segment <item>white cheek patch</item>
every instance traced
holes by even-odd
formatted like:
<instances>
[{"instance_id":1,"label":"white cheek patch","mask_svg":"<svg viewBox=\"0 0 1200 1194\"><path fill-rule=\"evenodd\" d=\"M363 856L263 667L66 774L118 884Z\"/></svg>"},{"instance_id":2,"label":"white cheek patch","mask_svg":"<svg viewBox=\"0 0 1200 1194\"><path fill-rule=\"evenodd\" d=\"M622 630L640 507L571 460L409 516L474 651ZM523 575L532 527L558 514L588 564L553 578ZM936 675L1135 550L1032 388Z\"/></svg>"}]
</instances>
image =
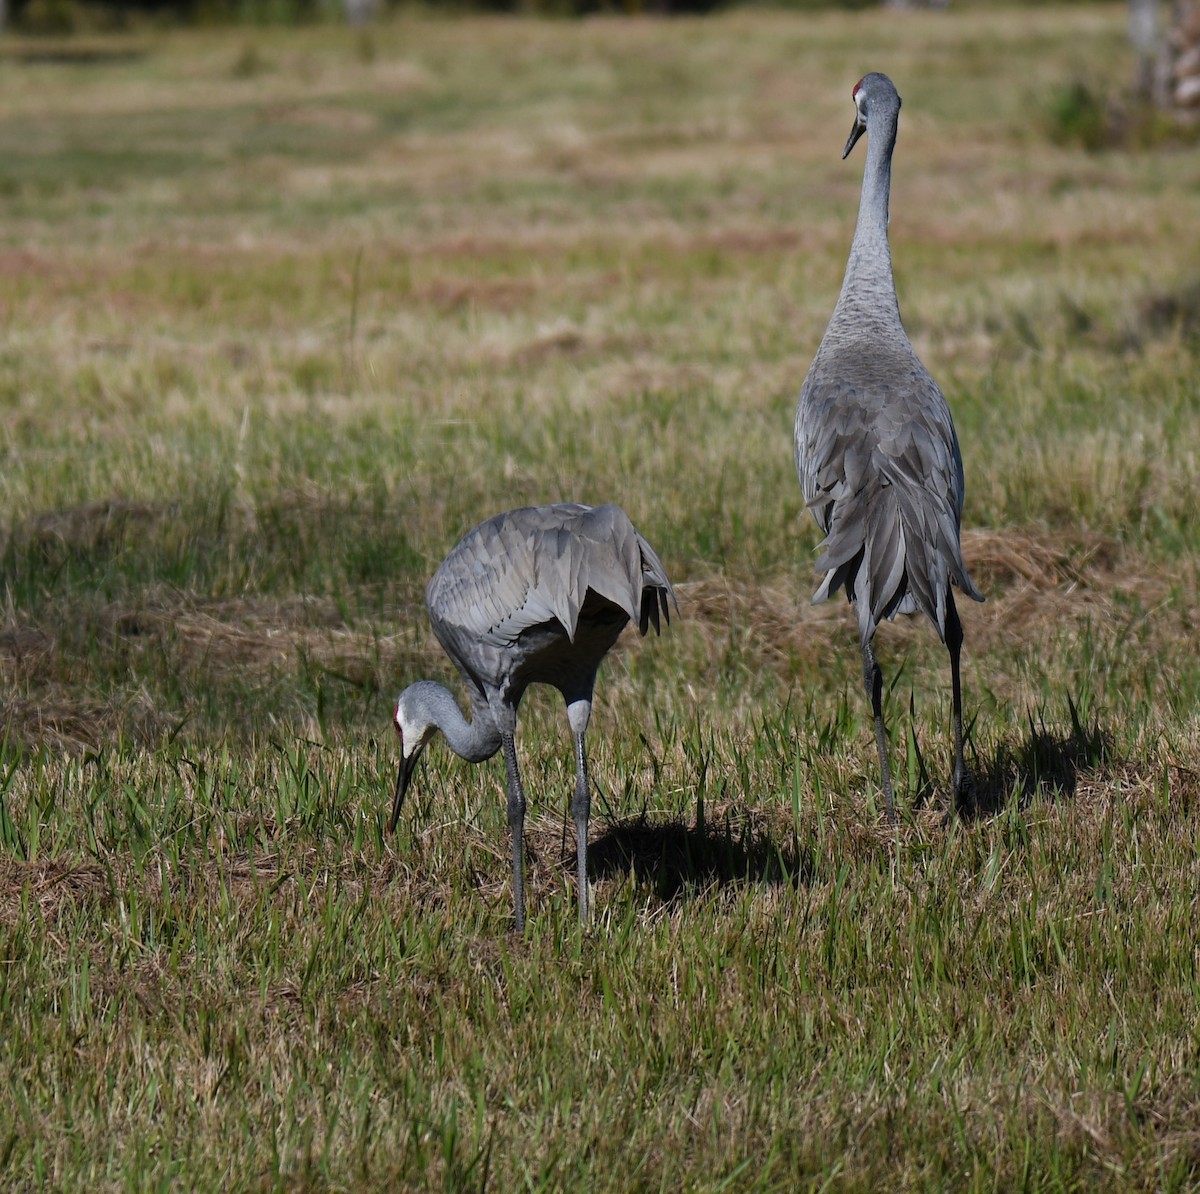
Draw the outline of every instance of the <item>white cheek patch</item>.
<instances>
[{"instance_id":1,"label":"white cheek patch","mask_svg":"<svg viewBox=\"0 0 1200 1194\"><path fill-rule=\"evenodd\" d=\"M411 726L407 724L402 709L398 707L393 716L393 724L400 737L402 746L402 754L406 759L412 752L412 748L416 740Z\"/></svg>"},{"instance_id":2,"label":"white cheek patch","mask_svg":"<svg viewBox=\"0 0 1200 1194\"><path fill-rule=\"evenodd\" d=\"M422 724L418 724L406 718L403 709L398 707L393 718L394 724L401 738L403 757L407 759L413 756L425 745L432 733L432 727Z\"/></svg>"}]
</instances>

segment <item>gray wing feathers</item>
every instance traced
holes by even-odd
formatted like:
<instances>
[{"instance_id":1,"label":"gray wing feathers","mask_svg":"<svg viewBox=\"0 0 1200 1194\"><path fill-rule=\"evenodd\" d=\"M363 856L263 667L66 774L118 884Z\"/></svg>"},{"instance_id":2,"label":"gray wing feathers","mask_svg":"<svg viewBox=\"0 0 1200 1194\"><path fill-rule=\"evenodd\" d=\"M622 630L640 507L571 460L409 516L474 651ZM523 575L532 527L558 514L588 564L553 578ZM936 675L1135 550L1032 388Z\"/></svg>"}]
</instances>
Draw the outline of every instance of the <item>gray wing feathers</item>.
<instances>
[{"instance_id":1,"label":"gray wing feathers","mask_svg":"<svg viewBox=\"0 0 1200 1194\"><path fill-rule=\"evenodd\" d=\"M524 630L556 618L573 641L582 607L589 589L615 604L636 622L644 619L644 585L658 586L675 599L657 556L617 506L591 507L566 503L549 506L524 508L496 516L472 530L446 558L426 587L426 605L437 635L444 642L462 635L498 645L515 643Z\"/></svg>"},{"instance_id":2,"label":"gray wing feathers","mask_svg":"<svg viewBox=\"0 0 1200 1194\"><path fill-rule=\"evenodd\" d=\"M589 588L622 609L631 620L636 620L641 600L641 567L637 533L626 515L615 505L603 505L580 516L573 540L581 557L579 602L580 606ZM573 632L573 622L568 628Z\"/></svg>"},{"instance_id":3,"label":"gray wing feathers","mask_svg":"<svg viewBox=\"0 0 1200 1194\"><path fill-rule=\"evenodd\" d=\"M917 372L888 362L889 377L908 374L899 393L888 380L866 375L855 384L844 379L857 371L843 359L829 368L820 351L801 392L796 424L796 460L805 500L825 535L815 567L824 575L812 599L819 603L843 586L858 608L861 634L867 640L882 619L920 610L928 616L944 639L947 589L951 582L975 600L984 600L970 580L961 554L959 530L964 494L961 457L946 401L934 382L913 357Z\"/></svg>"},{"instance_id":4,"label":"gray wing feathers","mask_svg":"<svg viewBox=\"0 0 1200 1194\"><path fill-rule=\"evenodd\" d=\"M623 609L638 626L641 634L646 635L650 624L660 631L660 611L669 624L668 600L678 610L677 600L665 569L655 551L636 529L623 511L614 505L603 505L581 516L578 537L588 548L586 555L588 567L584 592L589 588Z\"/></svg>"}]
</instances>

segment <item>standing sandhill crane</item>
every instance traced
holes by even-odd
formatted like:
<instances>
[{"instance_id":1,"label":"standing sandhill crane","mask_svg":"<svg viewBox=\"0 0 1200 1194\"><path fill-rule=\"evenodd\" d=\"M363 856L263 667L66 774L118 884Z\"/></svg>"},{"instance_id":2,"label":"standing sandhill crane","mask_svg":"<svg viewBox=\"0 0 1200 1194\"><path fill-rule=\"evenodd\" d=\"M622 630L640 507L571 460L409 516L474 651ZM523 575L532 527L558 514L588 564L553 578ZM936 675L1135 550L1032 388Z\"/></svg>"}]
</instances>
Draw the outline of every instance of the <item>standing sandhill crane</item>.
<instances>
[{"instance_id":1,"label":"standing sandhill crane","mask_svg":"<svg viewBox=\"0 0 1200 1194\"><path fill-rule=\"evenodd\" d=\"M952 780L956 804L964 798L969 782L963 755L960 660L963 635L950 584L977 601L984 600L968 576L959 545L965 482L959 447L946 399L916 355L901 323L887 232L891 166L901 101L892 81L881 73L870 73L854 86L855 122L842 154L844 159L865 131L869 138L857 223L840 297L799 395L795 429L795 458L804 498L825 536L815 569L825 574L812 599L817 604L842 586L857 611L866 689L872 704L887 818L894 820L893 792L882 711L882 675L870 645L879 622L901 613L925 612L950 653L955 744Z\"/></svg>"},{"instance_id":2,"label":"standing sandhill crane","mask_svg":"<svg viewBox=\"0 0 1200 1194\"><path fill-rule=\"evenodd\" d=\"M517 932L524 928L523 833L526 800L514 745L517 708L530 683L547 683L562 692L576 748L577 782L571 806L576 830L580 922L588 919L587 845L590 804L585 742L598 666L631 618L644 636L652 622L658 633L660 610L669 623L668 600L679 611L673 588L655 551L616 505L556 504L518 509L495 516L469 532L440 565L426 587L426 607L437 638L467 683L474 719L468 723L451 693L437 682L417 681L400 694L393 719L403 747L389 830L394 831L417 760L435 731L440 730L455 753L470 763L482 762L503 749L507 775L507 813L512 835L514 918Z\"/></svg>"}]
</instances>

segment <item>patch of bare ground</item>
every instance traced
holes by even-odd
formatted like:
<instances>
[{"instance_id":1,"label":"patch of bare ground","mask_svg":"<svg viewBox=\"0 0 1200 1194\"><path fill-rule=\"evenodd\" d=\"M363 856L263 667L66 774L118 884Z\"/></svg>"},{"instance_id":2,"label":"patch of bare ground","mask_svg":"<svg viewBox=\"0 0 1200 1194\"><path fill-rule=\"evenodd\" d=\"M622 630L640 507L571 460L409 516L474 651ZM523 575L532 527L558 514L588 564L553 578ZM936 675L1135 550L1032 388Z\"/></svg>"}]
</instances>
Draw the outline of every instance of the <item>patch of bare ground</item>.
<instances>
[{"instance_id":1,"label":"patch of bare ground","mask_svg":"<svg viewBox=\"0 0 1200 1194\"><path fill-rule=\"evenodd\" d=\"M165 706L144 687L98 692L94 670L98 660L111 662L114 669L156 672L165 667L185 686L232 685L249 692L302 670L321 673L339 684L373 692L404 674L440 669L444 660L432 635L380 634L370 625L349 625L333 598L312 596L211 598L160 586L129 602L108 602L62 615L87 618L90 646L81 653L74 632L69 643L58 640L65 630L12 622L0 625L0 659L9 685L0 699L0 733L13 741L74 751L92 749L120 737L150 744L187 721L191 710L185 705ZM398 621L405 627L424 622L423 611L398 607Z\"/></svg>"},{"instance_id":2,"label":"patch of bare ground","mask_svg":"<svg viewBox=\"0 0 1200 1194\"><path fill-rule=\"evenodd\" d=\"M202 666L213 678L263 678L296 660L297 651L326 666L341 666L347 675L365 683L366 677L353 646L360 637L345 622L334 600L303 595L284 598L203 598L179 592L160 591L130 608L118 604L106 607L100 616L114 635L127 639L170 639L177 646L184 666Z\"/></svg>"},{"instance_id":3,"label":"patch of bare ground","mask_svg":"<svg viewBox=\"0 0 1200 1194\"><path fill-rule=\"evenodd\" d=\"M11 696L0 703L0 739L32 746L44 745L54 750L81 752L122 737L135 741L149 742L157 739L171 722L155 708L149 695L139 690L127 699L96 700L90 693L81 695L70 685L54 683L33 687L27 695Z\"/></svg>"},{"instance_id":4,"label":"patch of bare ground","mask_svg":"<svg viewBox=\"0 0 1200 1194\"><path fill-rule=\"evenodd\" d=\"M640 351L641 346L635 341L625 340L631 351L628 357L617 356L598 368L589 380L592 401L596 403L621 399L632 393L684 393L690 390L699 390L711 384L711 374L700 364L668 362L651 352Z\"/></svg>"},{"instance_id":5,"label":"patch of bare ground","mask_svg":"<svg viewBox=\"0 0 1200 1194\"><path fill-rule=\"evenodd\" d=\"M75 551L94 550L122 541L130 534L149 534L178 516L178 508L168 503L149 503L116 498L108 498L37 514L15 527L9 536L19 543L48 550L57 544Z\"/></svg>"},{"instance_id":6,"label":"patch of bare ground","mask_svg":"<svg viewBox=\"0 0 1200 1194\"><path fill-rule=\"evenodd\" d=\"M609 260L614 254L637 261L640 276L644 276L647 254L682 258L715 253L741 257L768 257L813 247L823 239L808 229L733 223L692 231L672 220L647 212L645 219L604 228L603 236L575 226L568 228L516 226L500 237L490 230L458 232L448 236L402 233L391 249L399 259L474 265L481 261L517 260L527 269L530 262L557 260L567 250L593 255L599 260ZM563 280L547 269L541 272L536 283L531 279L492 279L495 283L523 282L528 293ZM596 288L583 291L602 296L620 277L606 268L587 279ZM434 279L416 296L434 302L450 280Z\"/></svg>"},{"instance_id":7,"label":"patch of bare ground","mask_svg":"<svg viewBox=\"0 0 1200 1194\"><path fill-rule=\"evenodd\" d=\"M418 303L428 304L443 314L459 309L476 308L503 313L510 313L527 305L538 288L533 280L517 278L467 279L438 278L416 290L414 297Z\"/></svg>"},{"instance_id":8,"label":"patch of bare ground","mask_svg":"<svg viewBox=\"0 0 1200 1194\"><path fill-rule=\"evenodd\" d=\"M688 256L699 254L717 254L735 257L770 257L811 248L818 239L810 230L785 227L743 226L730 225L690 233L682 229L674 229L654 242L655 251Z\"/></svg>"},{"instance_id":9,"label":"patch of bare ground","mask_svg":"<svg viewBox=\"0 0 1200 1194\"><path fill-rule=\"evenodd\" d=\"M266 898L273 900L290 899L289 883L302 881L309 896L333 884L356 900L369 888L402 888L413 883L413 868L393 852L369 862L349 849L333 856L288 842L286 856L271 847L251 851L241 847L224 849L226 840L218 825L208 851L192 852L185 867L170 858L165 850L150 852L139 862L120 852L106 856L103 862L82 862L68 857L48 857L25 862L9 858L0 859L0 923L13 924L23 901L33 901L44 919L57 921L65 905L89 902L105 904L118 892L134 889L149 903L167 902L177 907L196 904L214 905L220 899L249 907ZM277 826L279 836L290 833L287 824ZM255 821L247 813L235 819Z\"/></svg>"},{"instance_id":10,"label":"patch of bare ground","mask_svg":"<svg viewBox=\"0 0 1200 1194\"><path fill-rule=\"evenodd\" d=\"M511 345L490 345L488 354L496 363L526 367L534 366L553 360L576 360L586 357L598 358L605 356L623 360L643 351L649 346L649 338L643 335L600 335L567 323L562 323L539 329L530 339Z\"/></svg>"},{"instance_id":11,"label":"patch of bare ground","mask_svg":"<svg viewBox=\"0 0 1200 1194\"><path fill-rule=\"evenodd\" d=\"M54 640L48 632L39 627L20 624L11 624L0 629L0 657L4 662L6 670L14 668L23 671L27 666L32 669L53 648Z\"/></svg>"},{"instance_id":12,"label":"patch of bare ground","mask_svg":"<svg viewBox=\"0 0 1200 1194\"><path fill-rule=\"evenodd\" d=\"M10 282L27 279L43 279L57 271L58 262L52 263L47 256L25 249L0 248L0 276Z\"/></svg>"}]
</instances>

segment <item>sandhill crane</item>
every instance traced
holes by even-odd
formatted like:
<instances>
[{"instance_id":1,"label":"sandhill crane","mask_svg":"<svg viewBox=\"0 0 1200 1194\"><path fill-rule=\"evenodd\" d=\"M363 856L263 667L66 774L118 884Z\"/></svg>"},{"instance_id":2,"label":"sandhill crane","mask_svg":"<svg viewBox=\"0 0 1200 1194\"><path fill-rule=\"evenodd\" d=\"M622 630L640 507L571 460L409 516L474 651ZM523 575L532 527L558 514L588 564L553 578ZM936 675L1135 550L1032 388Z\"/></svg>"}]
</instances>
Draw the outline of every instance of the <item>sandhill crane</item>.
<instances>
[{"instance_id":1,"label":"sandhill crane","mask_svg":"<svg viewBox=\"0 0 1200 1194\"><path fill-rule=\"evenodd\" d=\"M517 509L495 516L469 532L440 565L425 589L427 611L437 638L467 683L474 719L468 723L451 693L439 683L419 680L400 693L393 718L403 749L389 829L394 831L417 760L435 731L440 730L455 753L474 764L503 751L507 776L507 813L512 835L514 919L517 932L524 928L523 833L526 800L514 744L517 709L528 684L541 682L557 688L563 696L575 744L577 782L571 806L576 830L579 911L581 924L588 920L587 842L590 801L585 743L595 679L600 663L631 618L644 636L652 622L658 633L660 611L669 623L668 602L679 606L660 559L619 507L558 504Z\"/></svg>"},{"instance_id":2,"label":"sandhill crane","mask_svg":"<svg viewBox=\"0 0 1200 1194\"><path fill-rule=\"evenodd\" d=\"M795 429L795 459L805 501L825 535L815 569L825 574L812 599L819 603L842 586L857 612L866 689L872 705L883 789L889 821L894 819L893 791L882 711L882 675L871 646L878 623L899 613L925 612L950 653L955 743L952 779L956 804L964 798L969 781L964 761L960 673L962 630L950 584L977 601L984 600L969 578L961 553L960 526L964 497L964 477L958 442L946 399L916 355L901 323L888 241L888 209L892 160L901 101L892 81L881 73L870 73L853 88L856 118L842 155L844 159L865 131L869 138L858 217L840 297L799 395Z\"/></svg>"}]
</instances>

